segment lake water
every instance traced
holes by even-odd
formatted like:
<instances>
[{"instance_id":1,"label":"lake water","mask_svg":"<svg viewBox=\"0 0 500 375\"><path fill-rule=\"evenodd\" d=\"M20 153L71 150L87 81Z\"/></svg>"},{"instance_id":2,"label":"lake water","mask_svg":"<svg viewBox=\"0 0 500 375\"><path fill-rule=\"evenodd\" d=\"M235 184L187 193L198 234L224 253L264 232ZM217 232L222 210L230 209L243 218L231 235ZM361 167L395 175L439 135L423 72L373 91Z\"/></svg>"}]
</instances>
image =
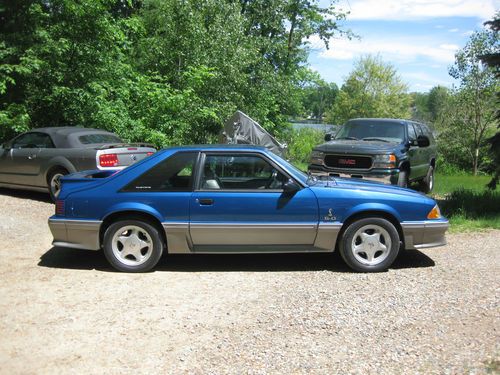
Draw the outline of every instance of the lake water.
<instances>
[{"instance_id":1,"label":"lake water","mask_svg":"<svg viewBox=\"0 0 500 375\"><path fill-rule=\"evenodd\" d=\"M303 128L310 128L321 131L327 133L327 132L336 131L339 127L339 125L328 124L308 123L300 123L298 122L296 123L293 122L291 123L294 129L299 130Z\"/></svg>"}]
</instances>

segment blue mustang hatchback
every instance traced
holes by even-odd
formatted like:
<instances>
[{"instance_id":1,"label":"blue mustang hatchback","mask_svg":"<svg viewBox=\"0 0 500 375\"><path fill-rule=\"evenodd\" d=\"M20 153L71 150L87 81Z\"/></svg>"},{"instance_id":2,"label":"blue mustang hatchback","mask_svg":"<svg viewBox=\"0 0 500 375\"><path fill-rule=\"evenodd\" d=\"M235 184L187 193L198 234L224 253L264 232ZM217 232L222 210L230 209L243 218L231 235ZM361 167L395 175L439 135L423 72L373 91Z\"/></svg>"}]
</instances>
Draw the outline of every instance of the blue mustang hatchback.
<instances>
[{"instance_id":1,"label":"blue mustang hatchback","mask_svg":"<svg viewBox=\"0 0 500 375\"><path fill-rule=\"evenodd\" d=\"M448 221L442 217L435 201L419 193L407 189L351 179L332 179L325 181L306 175L284 160L262 147L215 145L178 147L163 150L120 172L92 171L76 173L63 178L62 189L56 203L56 213L48 220L55 246L94 250L103 249L108 262L119 271L140 272L152 270L165 250L171 253L203 253L332 252L337 249L348 266L357 271L374 272L386 270L393 262L401 249L416 249L444 245Z\"/></svg>"}]
</instances>

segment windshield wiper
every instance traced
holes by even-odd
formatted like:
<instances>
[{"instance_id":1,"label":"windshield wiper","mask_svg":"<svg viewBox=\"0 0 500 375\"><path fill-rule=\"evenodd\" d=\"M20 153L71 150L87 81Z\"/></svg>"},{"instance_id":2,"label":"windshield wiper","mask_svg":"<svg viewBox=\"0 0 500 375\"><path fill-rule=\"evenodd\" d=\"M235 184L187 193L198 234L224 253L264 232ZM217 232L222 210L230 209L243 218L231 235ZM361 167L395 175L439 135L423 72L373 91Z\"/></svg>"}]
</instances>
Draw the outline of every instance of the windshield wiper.
<instances>
[{"instance_id":1,"label":"windshield wiper","mask_svg":"<svg viewBox=\"0 0 500 375\"><path fill-rule=\"evenodd\" d=\"M390 143L390 141L384 139L373 137L367 137L362 139L364 141L371 140L376 141L380 141Z\"/></svg>"},{"instance_id":2,"label":"windshield wiper","mask_svg":"<svg viewBox=\"0 0 500 375\"><path fill-rule=\"evenodd\" d=\"M334 138L337 140L343 140L341 139L350 140L359 140L358 138L354 137L341 137L339 138Z\"/></svg>"}]
</instances>

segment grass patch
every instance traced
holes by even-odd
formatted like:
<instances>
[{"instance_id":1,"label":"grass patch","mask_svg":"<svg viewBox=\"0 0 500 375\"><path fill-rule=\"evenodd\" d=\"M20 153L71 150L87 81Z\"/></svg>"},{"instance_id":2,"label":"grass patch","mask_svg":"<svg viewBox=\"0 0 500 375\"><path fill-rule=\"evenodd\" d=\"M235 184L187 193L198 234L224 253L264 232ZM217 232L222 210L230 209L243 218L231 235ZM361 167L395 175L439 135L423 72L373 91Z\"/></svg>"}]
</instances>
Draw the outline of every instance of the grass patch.
<instances>
[{"instance_id":1,"label":"grass patch","mask_svg":"<svg viewBox=\"0 0 500 375\"><path fill-rule=\"evenodd\" d=\"M455 232L474 231L491 228L500 229L500 191L491 191L485 188L486 184L492 179L488 176L456 175L444 175L436 174L434 197L438 201L442 212L450 221L451 225L450 231Z\"/></svg>"},{"instance_id":2,"label":"grass patch","mask_svg":"<svg viewBox=\"0 0 500 375\"><path fill-rule=\"evenodd\" d=\"M434 188L433 195L438 196L444 196L454 191L459 190L469 190L477 192L481 192L484 191L486 186L491 179L491 176L475 176L466 174L446 175L435 173L435 184Z\"/></svg>"}]
</instances>

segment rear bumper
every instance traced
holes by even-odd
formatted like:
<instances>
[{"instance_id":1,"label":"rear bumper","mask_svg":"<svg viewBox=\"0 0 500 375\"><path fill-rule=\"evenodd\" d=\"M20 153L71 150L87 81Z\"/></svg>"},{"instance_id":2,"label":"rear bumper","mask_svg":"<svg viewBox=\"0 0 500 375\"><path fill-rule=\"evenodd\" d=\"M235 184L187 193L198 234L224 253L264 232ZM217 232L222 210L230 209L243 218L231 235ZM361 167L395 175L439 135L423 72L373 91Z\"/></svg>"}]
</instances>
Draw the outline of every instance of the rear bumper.
<instances>
[{"instance_id":1,"label":"rear bumper","mask_svg":"<svg viewBox=\"0 0 500 375\"><path fill-rule=\"evenodd\" d=\"M80 220L71 220L52 217L48 221L49 227L54 238L52 245L58 247L66 247L79 249L96 250L100 250L99 232L102 221Z\"/></svg>"},{"instance_id":2,"label":"rear bumper","mask_svg":"<svg viewBox=\"0 0 500 375\"><path fill-rule=\"evenodd\" d=\"M403 231L405 244L405 249L418 249L436 247L446 245L445 233L449 226L449 222L446 220L430 221L401 222L401 226Z\"/></svg>"},{"instance_id":3,"label":"rear bumper","mask_svg":"<svg viewBox=\"0 0 500 375\"><path fill-rule=\"evenodd\" d=\"M374 168L368 171L363 170L359 171L351 169L337 169L313 164L308 166L308 170L311 174L320 178L323 177L331 177L356 178L380 182L387 184L397 184L399 176L399 169L380 169Z\"/></svg>"}]
</instances>

